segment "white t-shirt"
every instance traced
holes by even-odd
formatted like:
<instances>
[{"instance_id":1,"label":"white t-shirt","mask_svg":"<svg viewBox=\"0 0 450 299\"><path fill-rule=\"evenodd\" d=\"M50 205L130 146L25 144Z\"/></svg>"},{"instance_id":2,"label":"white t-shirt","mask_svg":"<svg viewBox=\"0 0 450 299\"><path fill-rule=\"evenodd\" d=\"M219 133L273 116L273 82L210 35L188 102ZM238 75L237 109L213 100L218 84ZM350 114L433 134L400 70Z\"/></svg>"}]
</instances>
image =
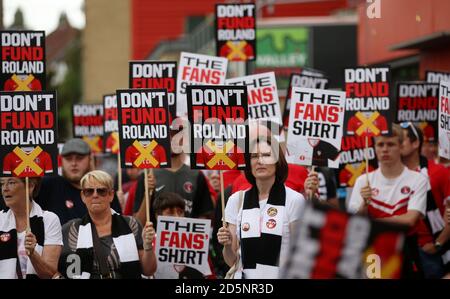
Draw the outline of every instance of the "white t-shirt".
<instances>
[{"instance_id":1,"label":"white t-shirt","mask_svg":"<svg viewBox=\"0 0 450 299\"><path fill-rule=\"evenodd\" d=\"M305 200L303 195L285 186L286 192L285 212L287 212L283 221L283 230L281 247L280 252L280 266L282 266L286 260L289 250L289 245L291 234L289 224L295 221L299 220L305 204ZM242 205L239 206L239 191L230 196L225 209L225 221L236 226L236 234L239 239L240 236L239 229L242 211ZM264 208L267 203L267 199L259 201L261 214L261 220L264 212ZM244 190L243 199L245 198L245 192Z\"/></svg>"},{"instance_id":2,"label":"white t-shirt","mask_svg":"<svg viewBox=\"0 0 450 299\"><path fill-rule=\"evenodd\" d=\"M43 214L44 230L45 236L44 245L63 245L62 236L61 225L59 219L55 213L48 211L44 211ZM23 277L25 277L27 270L27 263L29 258L26 254L25 245L24 246L26 232L25 231L21 232L18 232L17 236L18 254L19 261ZM43 254L40 252L41 256Z\"/></svg>"},{"instance_id":3,"label":"white t-shirt","mask_svg":"<svg viewBox=\"0 0 450 299\"><path fill-rule=\"evenodd\" d=\"M368 209L369 215L375 218L381 218L404 214L408 211L415 210L425 216L428 184L428 179L421 173L409 170L406 166L399 177L392 179L388 179L383 176L380 169L378 169L368 174L369 178L369 183L372 189L372 197ZM348 206L349 212L356 213L363 202L360 191L367 183L366 175L362 175L356 180Z\"/></svg>"}]
</instances>

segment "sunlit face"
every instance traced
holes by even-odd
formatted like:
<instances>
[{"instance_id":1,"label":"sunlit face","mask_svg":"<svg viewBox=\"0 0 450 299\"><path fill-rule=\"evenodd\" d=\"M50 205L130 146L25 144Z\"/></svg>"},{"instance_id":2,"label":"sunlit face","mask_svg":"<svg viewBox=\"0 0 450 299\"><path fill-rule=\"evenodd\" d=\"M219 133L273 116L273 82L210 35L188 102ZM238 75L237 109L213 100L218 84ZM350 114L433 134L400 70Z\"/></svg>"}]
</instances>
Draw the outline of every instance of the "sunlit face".
<instances>
[{"instance_id":1,"label":"sunlit face","mask_svg":"<svg viewBox=\"0 0 450 299\"><path fill-rule=\"evenodd\" d=\"M69 155L63 156L61 160L62 160L62 168L64 177L68 179L71 182L78 183L81 179L90 169L90 155L70 154Z\"/></svg>"},{"instance_id":2,"label":"sunlit face","mask_svg":"<svg viewBox=\"0 0 450 299\"><path fill-rule=\"evenodd\" d=\"M375 138L375 149L378 160L380 164L384 163L386 164L390 164L398 162L401 158L401 154L402 146L400 143L399 138L395 136L393 137L380 136Z\"/></svg>"},{"instance_id":3,"label":"sunlit face","mask_svg":"<svg viewBox=\"0 0 450 299\"><path fill-rule=\"evenodd\" d=\"M276 159L271 147L267 142L260 142L256 144L252 150L250 155L251 159L251 167L252 173L256 180L261 179L266 179L275 176L276 168Z\"/></svg>"},{"instance_id":4,"label":"sunlit face","mask_svg":"<svg viewBox=\"0 0 450 299\"><path fill-rule=\"evenodd\" d=\"M90 214L95 214L104 212L110 209L110 203L112 202L114 195L114 190L109 189L108 187L102 184L95 179L91 178L82 186L81 197L87 208Z\"/></svg>"},{"instance_id":5,"label":"sunlit face","mask_svg":"<svg viewBox=\"0 0 450 299\"><path fill-rule=\"evenodd\" d=\"M416 151L418 149L419 143L417 140L415 142L411 142L411 140L408 136L408 130L402 130L403 136L403 141L401 151L401 156L406 157L410 155Z\"/></svg>"},{"instance_id":6,"label":"sunlit face","mask_svg":"<svg viewBox=\"0 0 450 299\"><path fill-rule=\"evenodd\" d=\"M13 177L8 177L10 178L1 178L0 182L2 195L7 206L10 207L20 201L24 201L26 196L25 189L25 184L21 179Z\"/></svg>"}]
</instances>

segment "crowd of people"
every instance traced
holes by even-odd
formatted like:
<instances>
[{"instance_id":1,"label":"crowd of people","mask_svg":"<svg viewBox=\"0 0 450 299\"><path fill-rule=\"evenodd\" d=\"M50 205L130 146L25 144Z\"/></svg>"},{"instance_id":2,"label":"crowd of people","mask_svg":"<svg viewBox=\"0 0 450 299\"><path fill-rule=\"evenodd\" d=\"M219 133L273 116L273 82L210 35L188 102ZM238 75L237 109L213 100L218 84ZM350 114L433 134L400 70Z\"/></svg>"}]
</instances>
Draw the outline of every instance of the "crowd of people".
<instances>
[{"instance_id":1,"label":"crowd of people","mask_svg":"<svg viewBox=\"0 0 450 299\"><path fill-rule=\"evenodd\" d=\"M62 175L29 179L30 214L26 215L26 197L25 178L1 177L0 224L0 278L97 278L101 279L138 278L224 278L232 267L234 278L277 278L289 252L289 245L296 227L301 221L302 210L308 201L317 201L351 213L358 213L384 222L400 224L409 227L406 237L402 278L442 278L450 274L450 165L436 156L422 157L422 151L425 147L422 132L412 123L398 125L392 124L392 135L375 137L374 142L378 165L377 169L357 179L348 202L339 201L336 193L337 185L333 171L325 167L309 168L286 163L284 147L271 134L269 129L250 134L250 164L245 171L231 170L224 172L223 191L217 171L191 170L184 153L172 153L170 168L153 170L148 176L148 182L139 170L124 170L123 192L117 192L117 178L97 168L89 146L80 139L72 139L66 142L62 150ZM212 219L209 261L212 274L205 276L197 270L186 266L172 267L159 266L155 255L156 223L160 215L169 216ZM76 258L80 260L81 271L75 271L70 266ZM221 191L225 194L225 212L222 216ZM146 206L145 192L149 192L151 208ZM149 221L145 216L149 208L151 212Z\"/></svg>"}]
</instances>

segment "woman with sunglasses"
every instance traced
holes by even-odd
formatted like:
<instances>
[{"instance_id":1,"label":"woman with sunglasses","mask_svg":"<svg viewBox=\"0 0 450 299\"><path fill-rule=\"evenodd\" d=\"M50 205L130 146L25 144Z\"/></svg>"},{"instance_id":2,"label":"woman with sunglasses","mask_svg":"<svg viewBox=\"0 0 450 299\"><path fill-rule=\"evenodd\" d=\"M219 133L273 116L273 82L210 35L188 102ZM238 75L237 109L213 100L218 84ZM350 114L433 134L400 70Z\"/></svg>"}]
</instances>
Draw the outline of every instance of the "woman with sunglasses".
<instances>
[{"instance_id":1,"label":"woman with sunglasses","mask_svg":"<svg viewBox=\"0 0 450 299\"><path fill-rule=\"evenodd\" d=\"M98 170L87 173L81 180L81 197L87 208L88 214L81 219L76 219L66 223L63 227L64 248L60 261L60 272L67 278L101 279L140 278L142 275L152 276L156 269L156 259L152 245L155 232L151 223L147 223L143 229L138 221L132 217L120 215L110 208L110 204L114 198L113 179L108 173Z\"/></svg>"},{"instance_id":2,"label":"woman with sunglasses","mask_svg":"<svg viewBox=\"0 0 450 299\"><path fill-rule=\"evenodd\" d=\"M61 227L59 219L54 213L47 211L43 211L39 205L33 200L39 192L41 182L41 178L29 178L29 189L30 211L28 216L26 213L26 187L24 178L10 177L0 178L2 197L8 209L0 211L0 279L51 278L57 271L58 260L61 252L62 244L62 240ZM29 218L30 227L30 231L27 231L27 218Z\"/></svg>"},{"instance_id":3,"label":"woman with sunglasses","mask_svg":"<svg viewBox=\"0 0 450 299\"><path fill-rule=\"evenodd\" d=\"M225 210L225 220L228 224L220 228L217 234L219 243L223 245L223 254L225 262L231 267L240 258L234 278L257 279L261 278L268 279L278 278L280 266L284 263L288 254L289 244L296 222L299 218L304 202L303 196L284 185L288 172L288 166L280 146L271 136L264 135L254 139L250 144L251 160L250 169L245 170L245 174L248 181L252 186L249 190L236 192L229 198Z\"/></svg>"}]
</instances>

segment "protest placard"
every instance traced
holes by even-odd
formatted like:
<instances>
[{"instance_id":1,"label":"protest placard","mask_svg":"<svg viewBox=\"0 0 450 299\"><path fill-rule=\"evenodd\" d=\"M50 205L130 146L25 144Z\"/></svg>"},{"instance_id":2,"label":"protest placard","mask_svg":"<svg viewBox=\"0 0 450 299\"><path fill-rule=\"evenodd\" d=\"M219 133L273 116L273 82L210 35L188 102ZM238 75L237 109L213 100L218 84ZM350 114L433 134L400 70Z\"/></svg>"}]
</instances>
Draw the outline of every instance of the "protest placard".
<instances>
[{"instance_id":1,"label":"protest placard","mask_svg":"<svg viewBox=\"0 0 450 299\"><path fill-rule=\"evenodd\" d=\"M158 216L156 247L156 255L158 267L162 267L167 266L171 267L184 265L195 269L206 275L210 275L211 271L208 262L209 242L210 220L204 219L197 219L180 217Z\"/></svg>"},{"instance_id":2,"label":"protest placard","mask_svg":"<svg viewBox=\"0 0 450 299\"><path fill-rule=\"evenodd\" d=\"M352 136L375 136L389 134L391 131L390 124L395 120L395 111L390 96L390 69L387 67L376 67L372 68L359 67L355 68L345 68L345 74L346 108L345 125L345 134Z\"/></svg>"},{"instance_id":3,"label":"protest placard","mask_svg":"<svg viewBox=\"0 0 450 299\"><path fill-rule=\"evenodd\" d=\"M179 68L177 76L177 87L176 91L177 97L176 101L177 103L177 116L187 116L187 104L186 87L189 85L224 85L227 71L228 61L226 58L190 53L181 51L180 58Z\"/></svg>"},{"instance_id":4,"label":"protest placard","mask_svg":"<svg viewBox=\"0 0 450 299\"><path fill-rule=\"evenodd\" d=\"M106 153L119 154L119 146L118 121L117 98L115 94L110 94L112 95L107 95L103 96L104 114L104 134L103 138L104 142L104 150Z\"/></svg>"},{"instance_id":5,"label":"protest placard","mask_svg":"<svg viewBox=\"0 0 450 299\"><path fill-rule=\"evenodd\" d=\"M412 122L423 131L424 141L432 142L436 142L438 138L438 129L437 125L438 115L438 102L439 84L420 82L399 82L397 85L397 122Z\"/></svg>"},{"instance_id":6,"label":"protest placard","mask_svg":"<svg viewBox=\"0 0 450 299\"><path fill-rule=\"evenodd\" d=\"M169 111L167 97L167 93L165 89L125 89L116 91L117 96L120 149L122 168L165 168L170 167L170 146L169 123Z\"/></svg>"},{"instance_id":7,"label":"protest placard","mask_svg":"<svg viewBox=\"0 0 450 299\"><path fill-rule=\"evenodd\" d=\"M188 86L187 90L188 106L188 115L191 126L191 168L217 170L246 169L246 164L245 153L248 153L248 130L247 91L245 86Z\"/></svg>"},{"instance_id":8,"label":"protest placard","mask_svg":"<svg viewBox=\"0 0 450 299\"><path fill-rule=\"evenodd\" d=\"M352 215L323 205L307 203L293 239L287 261L281 271L281 278L308 279L324 279L345 278L349 279L370 278L399 279L401 274L403 263L403 249L405 228L387 223L376 222L360 215Z\"/></svg>"},{"instance_id":9,"label":"protest placard","mask_svg":"<svg viewBox=\"0 0 450 299\"><path fill-rule=\"evenodd\" d=\"M265 73L247 76L229 79L226 80L226 85L241 86L247 86L248 100L248 114L250 119L259 120L266 120L271 121L280 125L282 124L281 113L277 88L274 72Z\"/></svg>"},{"instance_id":10,"label":"protest placard","mask_svg":"<svg viewBox=\"0 0 450 299\"><path fill-rule=\"evenodd\" d=\"M173 61L130 61L129 80L129 88L163 89L167 89L167 97L170 113L170 118L174 119L176 115L176 94L177 66L177 62Z\"/></svg>"},{"instance_id":11,"label":"protest placard","mask_svg":"<svg viewBox=\"0 0 450 299\"><path fill-rule=\"evenodd\" d=\"M57 159L58 154L57 143L57 111L56 94L53 92L14 92L2 92L0 95L0 143L2 147L0 154L0 162L3 176L29 177L42 176L45 174L57 174L57 168L58 164Z\"/></svg>"},{"instance_id":12,"label":"protest placard","mask_svg":"<svg viewBox=\"0 0 450 299\"><path fill-rule=\"evenodd\" d=\"M343 130L345 99L345 93L340 91L333 91L305 88L293 87L292 91L289 124L288 129L287 142L288 162L303 165L307 165L324 166L334 168L339 167L339 161L338 157L341 145Z\"/></svg>"},{"instance_id":13,"label":"protest placard","mask_svg":"<svg viewBox=\"0 0 450 299\"><path fill-rule=\"evenodd\" d=\"M442 158L450 159L450 101L449 103L450 95L450 81L441 81L439 90L439 119L438 123L439 131L439 156L444 157Z\"/></svg>"},{"instance_id":14,"label":"protest placard","mask_svg":"<svg viewBox=\"0 0 450 299\"><path fill-rule=\"evenodd\" d=\"M240 4L216 4L216 46L217 56L226 58L231 61L248 61L256 59L256 5L253 3L244 3Z\"/></svg>"},{"instance_id":15,"label":"protest placard","mask_svg":"<svg viewBox=\"0 0 450 299\"><path fill-rule=\"evenodd\" d=\"M74 104L72 113L73 117L73 136L76 138L81 138L88 143L93 153L101 153L103 148L103 136L104 132L103 123L103 104Z\"/></svg>"},{"instance_id":16,"label":"protest placard","mask_svg":"<svg viewBox=\"0 0 450 299\"><path fill-rule=\"evenodd\" d=\"M46 89L45 44L45 31L0 31L1 64L0 79L0 89L4 91L40 91Z\"/></svg>"}]
</instances>

